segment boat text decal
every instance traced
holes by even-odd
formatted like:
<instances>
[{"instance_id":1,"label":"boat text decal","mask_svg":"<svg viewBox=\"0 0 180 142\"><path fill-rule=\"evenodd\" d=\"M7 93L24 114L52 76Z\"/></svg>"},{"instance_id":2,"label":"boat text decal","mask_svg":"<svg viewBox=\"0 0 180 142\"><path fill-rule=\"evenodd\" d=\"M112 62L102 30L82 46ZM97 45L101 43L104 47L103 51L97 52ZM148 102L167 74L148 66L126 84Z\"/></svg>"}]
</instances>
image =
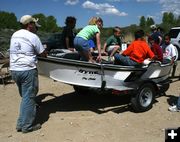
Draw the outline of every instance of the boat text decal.
<instances>
[{"instance_id":1,"label":"boat text decal","mask_svg":"<svg viewBox=\"0 0 180 142\"><path fill-rule=\"evenodd\" d=\"M79 73L86 74L98 74L98 71L89 71L81 69L80 68Z\"/></svg>"}]
</instances>

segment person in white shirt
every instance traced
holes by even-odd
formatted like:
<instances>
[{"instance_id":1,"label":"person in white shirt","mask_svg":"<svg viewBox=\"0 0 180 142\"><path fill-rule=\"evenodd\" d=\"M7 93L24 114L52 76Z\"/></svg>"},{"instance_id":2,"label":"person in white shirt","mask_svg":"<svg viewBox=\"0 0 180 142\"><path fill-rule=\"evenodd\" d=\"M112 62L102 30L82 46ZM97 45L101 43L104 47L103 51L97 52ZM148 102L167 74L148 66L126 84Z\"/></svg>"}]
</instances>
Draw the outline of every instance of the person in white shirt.
<instances>
[{"instance_id":1,"label":"person in white shirt","mask_svg":"<svg viewBox=\"0 0 180 142\"><path fill-rule=\"evenodd\" d=\"M35 98L38 92L38 73L36 65L37 65L37 55L44 56L46 56L46 52L39 38L36 34L37 31L40 26L37 22L38 22L38 19L36 19L30 15L25 15L21 17L20 22L22 29L19 30L14 33L11 38L9 52L10 50L10 68L12 76L12 79L16 82L19 92L19 93L22 98L20 106L20 110L19 115L17 122L16 128L17 132L27 133L33 131L37 130L41 128L41 124L34 124L34 122L36 115L36 106Z\"/></svg>"},{"instance_id":2,"label":"person in white shirt","mask_svg":"<svg viewBox=\"0 0 180 142\"><path fill-rule=\"evenodd\" d=\"M162 43L163 55L163 63L166 63L164 64L168 63L172 63L173 64L175 60L177 55L176 54L176 50L175 49L176 47L172 44L170 42L170 37L167 33L164 37L164 41L165 40L163 44Z\"/></svg>"}]
</instances>

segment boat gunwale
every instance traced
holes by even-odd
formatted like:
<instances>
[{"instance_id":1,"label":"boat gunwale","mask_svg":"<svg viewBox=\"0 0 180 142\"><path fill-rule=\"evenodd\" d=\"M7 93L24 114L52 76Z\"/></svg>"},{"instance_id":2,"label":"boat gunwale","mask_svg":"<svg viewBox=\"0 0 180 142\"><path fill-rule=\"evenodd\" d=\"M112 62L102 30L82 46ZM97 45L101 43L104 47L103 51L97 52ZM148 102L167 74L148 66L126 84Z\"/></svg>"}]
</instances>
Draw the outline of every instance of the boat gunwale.
<instances>
[{"instance_id":1,"label":"boat gunwale","mask_svg":"<svg viewBox=\"0 0 180 142\"><path fill-rule=\"evenodd\" d=\"M142 67L126 66L118 65L108 64L92 63L87 62L83 61L76 60L70 59L60 58L54 57L50 57L48 56L47 58L43 57L38 57L39 62L40 61L44 61L54 63L58 63L67 65L71 65L75 66L75 65L84 67L89 68L94 68L103 69L101 68L108 70L112 70L127 71L146 71L148 67L149 66Z\"/></svg>"}]
</instances>

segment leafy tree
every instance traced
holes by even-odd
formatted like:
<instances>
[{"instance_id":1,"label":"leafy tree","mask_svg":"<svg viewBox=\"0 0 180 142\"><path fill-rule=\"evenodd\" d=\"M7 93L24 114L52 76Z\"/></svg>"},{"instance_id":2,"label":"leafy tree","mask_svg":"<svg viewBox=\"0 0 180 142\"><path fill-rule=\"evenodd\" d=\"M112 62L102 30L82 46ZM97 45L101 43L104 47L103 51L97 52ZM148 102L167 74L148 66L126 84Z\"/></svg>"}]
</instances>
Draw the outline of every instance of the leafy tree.
<instances>
[{"instance_id":1,"label":"leafy tree","mask_svg":"<svg viewBox=\"0 0 180 142\"><path fill-rule=\"evenodd\" d=\"M146 24L146 20L144 16L141 16L140 20L140 24L138 25L142 28L145 28Z\"/></svg>"},{"instance_id":2,"label":"leafy tree","mask_svg":"<svg viewBox=\"0 0 180 142\"><path fill-rule=\"evenodd\" d=\"M180 17L179 15L175 21L175 26L179 26L180 24Z\"/></svg>"},{"instance_id":3,"label":"leafy tree","mask_svg":"<svg viewBox=\"0 0 180 142\"><path fill-rule=\"evenodd\" d=\"M16 29L19 27L19 23L18 25L17 19L14 13L10 13L2 11L0 13L0 29L8 28L9 29Z\"/></svg>"},{"instance_id":4,"label":"leafy tree","mask_svg":"<svg viewBox=\"0 0 180 142\"><path fill-rule=\"evenodd\" d=\"M48 16L47 19L46 23L47 25L46 30L50 32L57 32L58 31L58 27L56 23L56 19L52 16Z\"/></svg>"},{"instance_id":5,"label":"leafy tree","mask_svg":"<svg viewBox=\"0 0 180 142\"><path fill-rule=\"evenodd\" d=\"M40 13L41 14L37 14L33 15L34 17L39 18L39 23L41 26L40 31L51 32L58 32L60 29L60 27L58 27L57 22L54 16L50 16L46 17L44 14Z\"/></svg>"},{"instance_id":6,"label":"leafy tree","mask_svg":"<svg viewBox=\"0 0 180 142\"><path fill-rule=\"evenodd\" d=\"M169 31L171 27L175 26L176 20L173 14L174 13L169 12L165 12L163 15L162 21L162 25L166 33L167 32Z\"/></svg>"},{"instance_id":7,"label":"leafy tree","mask_svg":"<svg viewBox=\"0 0 180 142\"><path fill-rule=\"evenodd\" d=\"M155 23L152 17L148 17L146 22L146 26L149 27L151 25L155 24Z\"/></svg>"}]
</instances>

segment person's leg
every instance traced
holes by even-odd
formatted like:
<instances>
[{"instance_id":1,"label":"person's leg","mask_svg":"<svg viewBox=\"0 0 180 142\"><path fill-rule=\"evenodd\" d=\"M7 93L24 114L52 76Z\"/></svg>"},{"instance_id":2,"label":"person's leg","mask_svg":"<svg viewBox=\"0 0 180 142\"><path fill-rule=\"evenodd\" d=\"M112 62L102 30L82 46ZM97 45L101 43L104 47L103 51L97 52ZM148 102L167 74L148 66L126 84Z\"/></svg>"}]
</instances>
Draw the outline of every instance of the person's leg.
<instances>
[{"instance_id":1,"label":"person's leg","mask_svg":"<svg viewBox=\"0 0 180 142\"><path fill-rule=\"evenodd\" d=\"M111 52L110 57L112 57L117 51L118 49L119 51L120 46L116 45L116 47L115 45Z\"/></svg>"},{"instance_id":2,"label":"person's leg","mask_svg":"<svg viewBox=\"0 0 180 142\"><path fill-rule=\"evenodd\" d=\"M38 73L36 69L35 69L28 71L18 72L18 80L16 79L19 90L21 90L22 99L20 107L20 114L17 123L17 130L22 129L22 132L28 132L33 130L33 123L35 119L36 113L36 107L35 98L38 91ZM20 83L21 85L21 86L19 85Z\"/></svg>"},{"instance_id":3,"label":"person's leg","mask_svg":"<svg viewBox=\"0 0 180 142\"><path fill-rule=\"evenodd\" d=\"M76 37L74 41L74 44L76 49L80 54L82 60L85 61L93 62L92 55L91 54L89 45L88 40L82 39L84 38Z\"/></svg>"},{"instance_id":4,"label":"person's leg","mask_svg":"<svg viewBox=\"0 0 180 142\"><path fill-rule=\"evenodd\" d=\"M19 92L19 93L22 98L22 92L21 83L20 79L21 81L20 77L21 79L21 72L15 71L13 71L11 72L12 78L15 82L17 85ZM22 102L20 105L19 111L20 109L18 119L17 120L16 129L17 131L21 131L22 127L22 115L21 106Z\"/></svg>"},{"instance_id":5,"label":"person's leg","mask_svg":"<svg viewBox=\"0 0 180 142\"><path fill-rule=\"evenodd\" d=\"M164 64L168 64L171 63L171 60L167 59L163 59L162 63Z\"/></svg>"},{"instance_id":6,"label":"person's leg","mask_svg":"<svg viewBox=\"0 0 180 142\"><path fill-rule=\"evenodd\" d=\"M36 105L35 98L37 94L38 90L38 73L36 69L35 69L28 71L24 72L23 77L24 75L24 81L22 83L22 103L21 107L22 115L22 131L31 130L32 128L32 126L36 116Z\"/></svg>"},{"instance_id":7,"label":"person's leg","mask_svg":"<svg viewBox=\"0 0 180 142\"><path fill-rule=\"evenodd\" d=\"M177 109L180 110L180 97L179 95L177 102Z\"/></svg>"},{"instance_id":8,"label":"person's leg","mask_svg":"<svg viewBox=\"0 0 180 142\"><path fill-rule=\"evenodd\" d=\"M120 54L117 53L114 55L115 59L115 63L122 65L129 66L136 66L140 64L132 60L127 56L124 56Z\"/></svg>"}]
</instances>

